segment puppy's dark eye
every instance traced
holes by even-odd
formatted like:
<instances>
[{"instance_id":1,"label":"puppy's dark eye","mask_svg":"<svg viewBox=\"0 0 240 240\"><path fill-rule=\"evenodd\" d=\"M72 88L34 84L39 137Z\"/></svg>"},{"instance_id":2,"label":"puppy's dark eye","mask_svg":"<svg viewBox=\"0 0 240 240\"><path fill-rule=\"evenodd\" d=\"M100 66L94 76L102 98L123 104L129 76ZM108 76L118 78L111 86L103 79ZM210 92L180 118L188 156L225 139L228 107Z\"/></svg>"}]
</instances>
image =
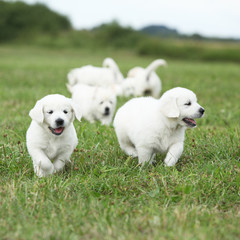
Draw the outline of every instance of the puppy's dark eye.
<instances>
[{"instance_id":1,"label":"puppy's dark eye","mask_svg":"<svg viewBox=\"0 0 240 240\"><path fill-rule=\"evenodd\" d=\"M48 110L48 114L52 114L53 112L51 109L49 112Z\"/></svg>"},{"instance_id":2,"label":"puppy's dark eye","mask_svg":"<svg viewBox=\"0 0 240 240\"><path fill-rule=\"evenodd\" d=\"M110 104L113 104L112 100L111 102L110 100Z\"/></svg>"},{"instance_id":3,"label":"puppy's dark eye","mask_svg":"<svg viewBox=\"0 0 240 240\"><path fill-rule=\"evenodd\" d=\"M62 111L66 114L69 112L66 110Z\"/></svg>"},{"instance_id":4,"label":"puppy's dark eye","mask_svg":"<svg viewBox=\"0 0 240 240\"><path fill-rule=\"evenodd\" d=\"M101 101L100 104L101 106L103 103L103 101Z\"/></svg>"},{"instance_id":5,"label":"puppy's dark eye","mask_svg":"<svg viewBox=\"0 0 240 240\"><path fill-rule=\"evenodd\" d=\"M190 101L186 103L183 105L191 106L191 102Z\"/></svg>"}]
</instances>

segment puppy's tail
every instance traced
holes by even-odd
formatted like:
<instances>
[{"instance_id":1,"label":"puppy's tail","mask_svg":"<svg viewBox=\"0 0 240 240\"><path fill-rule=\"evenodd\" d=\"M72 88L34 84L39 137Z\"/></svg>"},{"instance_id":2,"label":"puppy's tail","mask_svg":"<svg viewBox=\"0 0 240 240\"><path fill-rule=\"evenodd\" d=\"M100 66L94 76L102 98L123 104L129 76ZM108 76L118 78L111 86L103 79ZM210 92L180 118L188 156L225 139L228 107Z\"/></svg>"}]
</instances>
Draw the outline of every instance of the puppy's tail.
<instances>
[{"instance_id":1,"label":"puppy's tail","mask_svg":"<svg viewBox=\"0 0 240 240\"><path fill-rule=\"evenodd\" d=\"M154 60L146 69L147 75L151 73L151 72L156 70L159 66L167 66L167 64L165 60L163 59L156 59L158 60Z\"/></svg>"},{"instance_id":2,"label":"puppy's tail","mask_svg":"<svg viewBox=\"0 0 240 240\"><path fill-rule=\"evenodd\" d=\"M120 81L118 80L122 81L123 79L123 77L118 66L115 61L111 58L105 58L103 62L103 67L111 69L113 72L117 81Z\"/></svg>"},{"instance_id":3,"label":"puppy's tail","mask_svg":"<svg viewBox=\"0 0 240 240\"><path fill-rule=\"evenodd\" d=\"M105 58L103 62L103 67L107 67L115 69L118 69L118 67L115 61L111 58Z\"/></svg>"}]
</instances>

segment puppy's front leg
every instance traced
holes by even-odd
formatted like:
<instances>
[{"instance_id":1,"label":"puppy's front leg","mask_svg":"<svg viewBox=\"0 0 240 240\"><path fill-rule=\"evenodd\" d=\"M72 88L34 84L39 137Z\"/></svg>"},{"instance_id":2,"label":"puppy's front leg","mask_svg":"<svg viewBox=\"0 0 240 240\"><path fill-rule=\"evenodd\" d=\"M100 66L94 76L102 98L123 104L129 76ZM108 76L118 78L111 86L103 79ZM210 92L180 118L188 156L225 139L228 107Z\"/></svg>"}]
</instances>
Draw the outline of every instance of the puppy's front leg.
<instances>
[{"instance_id":1,"label":"puppy's front leg","mask_svg":"<svg viewBox=\"0 0 240 240\"><path fill-rule=\"evenodd\" d=\"M66 162L70 162L71 164L70 158L72 151L71 152L67 151L63 154L62 154L55 159L54 159L53 163L55 171L56 172L62 171L66 163Z\"/></svg>"},{"instance_id":2,"label":"puppy's front leg","mask_svg":"<svg viewBox=\"0 0 240 240\"><path fill-rule=\"evenodd\" d=\"M58 160L55 160L53 164L54 166L55 171L58 172L62 170L63 170L63 169L65 165L65 160L61 159L56 159Z\"/></svg>"},{"instance_id":3,"label":"puppy's front leg","mask_svg":"<svg viewBox=\"0 0 240 240\"><path fill-rule=\"evenodd\" d=\"M180 157L183 151L183 143L181 142L177 143L176 143L171 146L170 147L168 151L167 155L164 161L165 165L168 166L174 166Z\"/></svg>"},{"instance_id":4,"label":"puppy's front leg","mask_svg":"<svg viewBox=\"0 0 240 240\"><path fill-rule=\"evenodd\" d=\"M101 122L102 125L106 125L109 126L111 122L111 118L106 118L108 119L102 119Z\"/></svg>"},{"instance_id":5,"label":"puppy's front leg","mask_svg":"<svg viewBox=\"0 0 240 240\"><path fill-rule=\"evenodd\" d=\"M91 115L87 115L86 117L85 115L85 119L91 123L94 123L95 122L95 118Z\"/></svg>"},{"instance_id":6,"label":"puppy's front leg","mask_svg":"<svg viewBox=\"0 0 240 240\"><path fill-rule=\"evenodd\" d=\"M41 149L33 149L35 150L31 150L30 153L31 154L34 166L34 170L36 174L38 177L42 177L50 175L54 173L54 167L52 163L48 157L46 155Z\"/></svg>"}]
</instances>

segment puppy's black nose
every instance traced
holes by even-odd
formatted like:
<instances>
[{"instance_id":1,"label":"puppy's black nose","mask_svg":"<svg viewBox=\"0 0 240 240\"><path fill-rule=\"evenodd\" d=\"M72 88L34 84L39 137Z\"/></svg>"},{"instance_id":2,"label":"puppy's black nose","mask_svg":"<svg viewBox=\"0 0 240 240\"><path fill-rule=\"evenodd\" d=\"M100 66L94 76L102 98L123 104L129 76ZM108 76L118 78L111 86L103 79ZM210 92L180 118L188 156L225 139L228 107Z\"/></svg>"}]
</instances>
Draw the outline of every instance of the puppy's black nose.
<instances>
[{"instance_id":1,"label":"puppy's black nose","mask_svg":"<svg viewBox=\"0 0 240 240\"><path fill-rule=\"evenodd\" d=\"M104 115L107 116L110 114L110 108L109 107L105 107Z\"/></svg>"},{"instance_id":2,"label":"puppy's black nose","mask_svg":"<svg viewBox=\"0 0 240 240\"><path fill-rule=\"evenodd\" d=\"M205 110L202 108L200 108L199 111L202 115L204 114Z\"/></svg>"},{"instance_id":3,"label":"puppy's black nose","mask_svg":"<svg viewBox=\"0 0 240 240\"><path fill-rule=\"evenodd\" d=\"M62 126L64 122L64 120L60 118L59 118L55 121L57 125L58 126Z\"/></svg>"},{"instance_id":4,"label":"puppy's black nose","mask_svg":"<svg viewBox=\"0 0 240 240\"><path fill-rule=\"evenodd\" d=\"M109 113L110 109L109 107L106 107L105 110L106 113Z\"/></svg>"}]
</instances>

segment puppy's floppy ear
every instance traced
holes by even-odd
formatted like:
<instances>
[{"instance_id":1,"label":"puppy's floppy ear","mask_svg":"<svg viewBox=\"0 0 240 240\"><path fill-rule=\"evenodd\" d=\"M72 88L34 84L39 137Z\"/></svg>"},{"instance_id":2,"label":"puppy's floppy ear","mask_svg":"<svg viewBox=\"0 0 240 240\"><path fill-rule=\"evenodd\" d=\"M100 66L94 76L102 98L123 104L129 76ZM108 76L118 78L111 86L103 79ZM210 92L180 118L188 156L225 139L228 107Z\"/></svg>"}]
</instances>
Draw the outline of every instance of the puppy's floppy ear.
<instances>
[{"instance_id":1,"label":"puppy's floppy ear","mask_svg":"<svg viewBox=\"0 0 240 240\"><path fill-rule=\"evenodd\" d=\"M43 109L43 105L41 100L40 100L38 101L37 101L33 109L30 110L29 115L32 119L33 120L39 123L43 123L44 118Z\"/></svg>"},{"instance_id":2,"label":"puppy's floppy ear","mask_svg":"<svg viewBox=\"0 0 240 240\"><path fill-rule=\"evenodd\" d=\"M179 117L180 113L179 108L178 109L176 98L172 97L168 97L166 98L166 97L160 100L161 102L161 111L166 117L171 118L175 118Z\"/></svg>"},{"instance_id":3,"label":"puppy's floppy ear","mask_svg":"<svg viewBox=\"0 0 240 240\"><path fill-rule=\"evenodd\" d=\"M70 104L73 110L74 114L78 121L81 121L82 114L81 113L79 106L71 100L70 99Z\"/></svg>"}]
</instances>

